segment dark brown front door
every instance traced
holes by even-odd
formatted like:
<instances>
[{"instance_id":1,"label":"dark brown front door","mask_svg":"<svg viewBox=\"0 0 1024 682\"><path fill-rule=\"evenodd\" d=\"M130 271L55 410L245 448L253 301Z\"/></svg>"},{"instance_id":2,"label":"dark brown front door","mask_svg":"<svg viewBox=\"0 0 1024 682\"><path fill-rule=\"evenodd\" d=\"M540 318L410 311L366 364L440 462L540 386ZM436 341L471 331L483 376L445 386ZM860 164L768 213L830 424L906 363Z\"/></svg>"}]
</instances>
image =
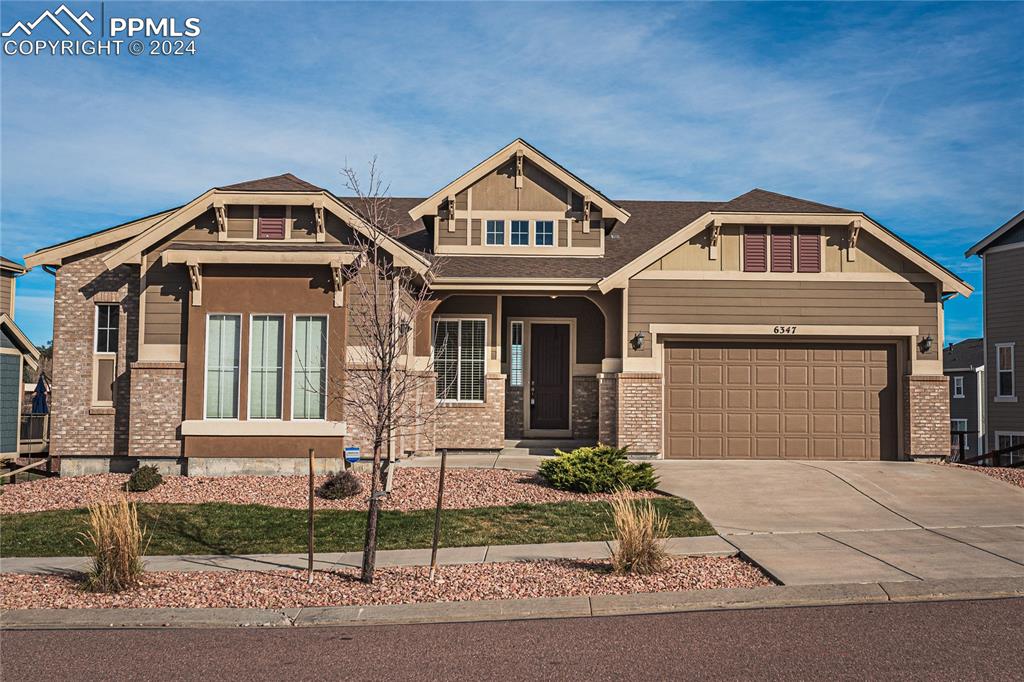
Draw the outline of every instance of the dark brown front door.
<instances>
[{"instance_id":1,"label":"dark brown front door","mask_svg":"<svg viewBox=\"0 0 1024 682\"><path fill-rule=\"evenodd\" d=\"M564 324L534 324L531 328L530 383L530 430L569 430L569 326Z\"/></svg>"}]
</instances>

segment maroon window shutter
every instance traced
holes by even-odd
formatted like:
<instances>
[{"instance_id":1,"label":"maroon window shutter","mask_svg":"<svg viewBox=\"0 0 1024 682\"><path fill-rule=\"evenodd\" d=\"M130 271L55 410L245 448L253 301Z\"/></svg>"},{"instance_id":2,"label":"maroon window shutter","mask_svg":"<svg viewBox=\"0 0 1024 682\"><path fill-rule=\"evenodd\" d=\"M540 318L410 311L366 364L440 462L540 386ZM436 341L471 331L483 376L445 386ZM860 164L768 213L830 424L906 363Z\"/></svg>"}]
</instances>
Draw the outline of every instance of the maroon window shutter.
<instances>
[{"instance_id":1,"label":"maroon window shutter","mask_svg":"<svg viewBox=\"0 0 1024 682\"><path fill-rule=\"evenodd\" d=\"M793 241L793 228L773 227L771 233L771 270L774 272L793 272L794 268Z\"/></svg>"},{"instance_id":2,"label":"maroon window shutter","mask_svg":"<svg viewBox=\"0 0 1024 682\"><path fill-rule=\"evenodd\" d=\"M743 270L749 272L765 272L767 268L767 227L754 226L745 228L743 239Z\"/></svg>"},{"instance_id":3,"label":"maroon window shutter","mask_svg":"<svg viewBox=\"0 0 1024 682\"><path fill-rule=\"evenodd\" d=\"M797 272L821 272L820 228L814 227L810 228L800 228L797 237Z\"/></svg>"},{"instance_id":4,"label":"maroon window shutter","mask_svg":"<svg viewBox=\"0 0 1024 682\"><path fill-rule=\"evenodd\" d=\"M285 239L285 207L281 206L261 206L259 210L259 214L257 235L258 239Z\"/></svg>"}]
</instances>

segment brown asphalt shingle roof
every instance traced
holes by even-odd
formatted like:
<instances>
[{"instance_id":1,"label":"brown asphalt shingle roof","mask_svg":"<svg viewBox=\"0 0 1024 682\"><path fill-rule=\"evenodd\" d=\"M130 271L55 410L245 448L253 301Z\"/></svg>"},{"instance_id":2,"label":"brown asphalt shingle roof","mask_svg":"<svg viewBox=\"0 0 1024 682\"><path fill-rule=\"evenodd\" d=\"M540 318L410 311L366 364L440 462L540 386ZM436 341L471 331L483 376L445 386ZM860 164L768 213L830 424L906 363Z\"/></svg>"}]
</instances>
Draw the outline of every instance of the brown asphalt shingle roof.
<instances>
[{"instance_id":1,"label":"brown asphalt shingle roof","mask_svg":"<svg viewBox=\"0 0 1024 682\"><path fill-rule=\"evenodd\" d=\"M847 209L839 208L765 190L756 188L723 204L717 210L733 212L765 212L788 213L817 213L821 212L832 213L838 212L845 213L852 212Z\"/></svg>"},{"instance_id":2,"label":"brown asphalt shingle roof","mask_svg":"<svg viewBox=\"0 0 1024 682\"><path fill-rule=\"evenodd\" d=\"M220 190L237 191L295 192L314 192L325 191L324 189L301 179L290 173L285 173L281 175L246 181L216 188Z\"/></svg>"},{"instance_id":3,"label":"brown asphalt shingle roof","mask_svg":"<svg viewBox=\"0 0 1024 682\"><path fill-rule=\"evenodd\" d=\"M943 352L943 363L946 368L968 368L979 367L984 364L984 348L983 339L978 338L964 340L945 348Z\"/></svg>"}]
</instances>

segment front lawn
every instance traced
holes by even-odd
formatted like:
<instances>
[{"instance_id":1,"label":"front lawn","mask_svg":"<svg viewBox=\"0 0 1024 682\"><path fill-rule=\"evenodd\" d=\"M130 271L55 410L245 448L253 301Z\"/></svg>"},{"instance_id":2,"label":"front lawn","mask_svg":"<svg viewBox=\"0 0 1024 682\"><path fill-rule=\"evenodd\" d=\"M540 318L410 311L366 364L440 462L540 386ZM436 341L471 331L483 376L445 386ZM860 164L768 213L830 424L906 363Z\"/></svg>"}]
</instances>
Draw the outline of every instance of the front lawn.
<instances>
[{"instance_id":1,"label":"front lawn","mask_svg":"<svg viewBox=\"0 0 1024 682\"><path fill-rule=\"evenodd\" d=\"M152 535L147 555L296 553L306 551L306 511L263 506L211 503L203 504L138 504L140 519ZM563 502L445 510L442 517L441 546L469 546L610 540L611 514L606 502ZM0 519L0 557L82 556L86 553L78 540L87 523L87 511L82 508L41 512L3 515ZM365 512L328 510L315 512L316 548L317 552L361 551L365 532ZM431 545L434 512L428 510L381 512L379 549L425 548ZM712 535L715 531L690 501L669 497L653 500L658 511L669 518L669 535L674 537Z\"/></svg>"}]
</instances>

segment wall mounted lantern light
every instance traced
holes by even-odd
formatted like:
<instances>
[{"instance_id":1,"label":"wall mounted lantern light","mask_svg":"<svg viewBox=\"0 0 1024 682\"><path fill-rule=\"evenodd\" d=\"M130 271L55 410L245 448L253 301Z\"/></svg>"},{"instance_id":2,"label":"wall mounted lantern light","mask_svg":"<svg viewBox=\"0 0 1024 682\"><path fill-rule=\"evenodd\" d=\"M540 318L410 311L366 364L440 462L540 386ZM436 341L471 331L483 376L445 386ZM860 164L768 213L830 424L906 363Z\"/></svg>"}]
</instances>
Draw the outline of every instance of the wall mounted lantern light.
<instances>
[{"instance_id":1,"label":"wall mounted lantern light","mask_svg":"<svg viewBox=\"0 0 1024 682\"><path fill-rule=\"evenodd\" d=\"M644 343L645 335L642 330L636 332L634 336L630 340L630 344L633 350L638 350L642 349Z\"/></svg>"},{"instance_id":2,"label":"wall mounted lantern light","mask_svg":"<svg viewBox=\"0 0 1024 682\"><path fill-rule=\"evenodd\" d=\"M918 345L919 351L923 354L928 353L931 349L933 344L933 340L932 336L928 335L923 338L919 340Z\"/></svg>"}]
</instances>

